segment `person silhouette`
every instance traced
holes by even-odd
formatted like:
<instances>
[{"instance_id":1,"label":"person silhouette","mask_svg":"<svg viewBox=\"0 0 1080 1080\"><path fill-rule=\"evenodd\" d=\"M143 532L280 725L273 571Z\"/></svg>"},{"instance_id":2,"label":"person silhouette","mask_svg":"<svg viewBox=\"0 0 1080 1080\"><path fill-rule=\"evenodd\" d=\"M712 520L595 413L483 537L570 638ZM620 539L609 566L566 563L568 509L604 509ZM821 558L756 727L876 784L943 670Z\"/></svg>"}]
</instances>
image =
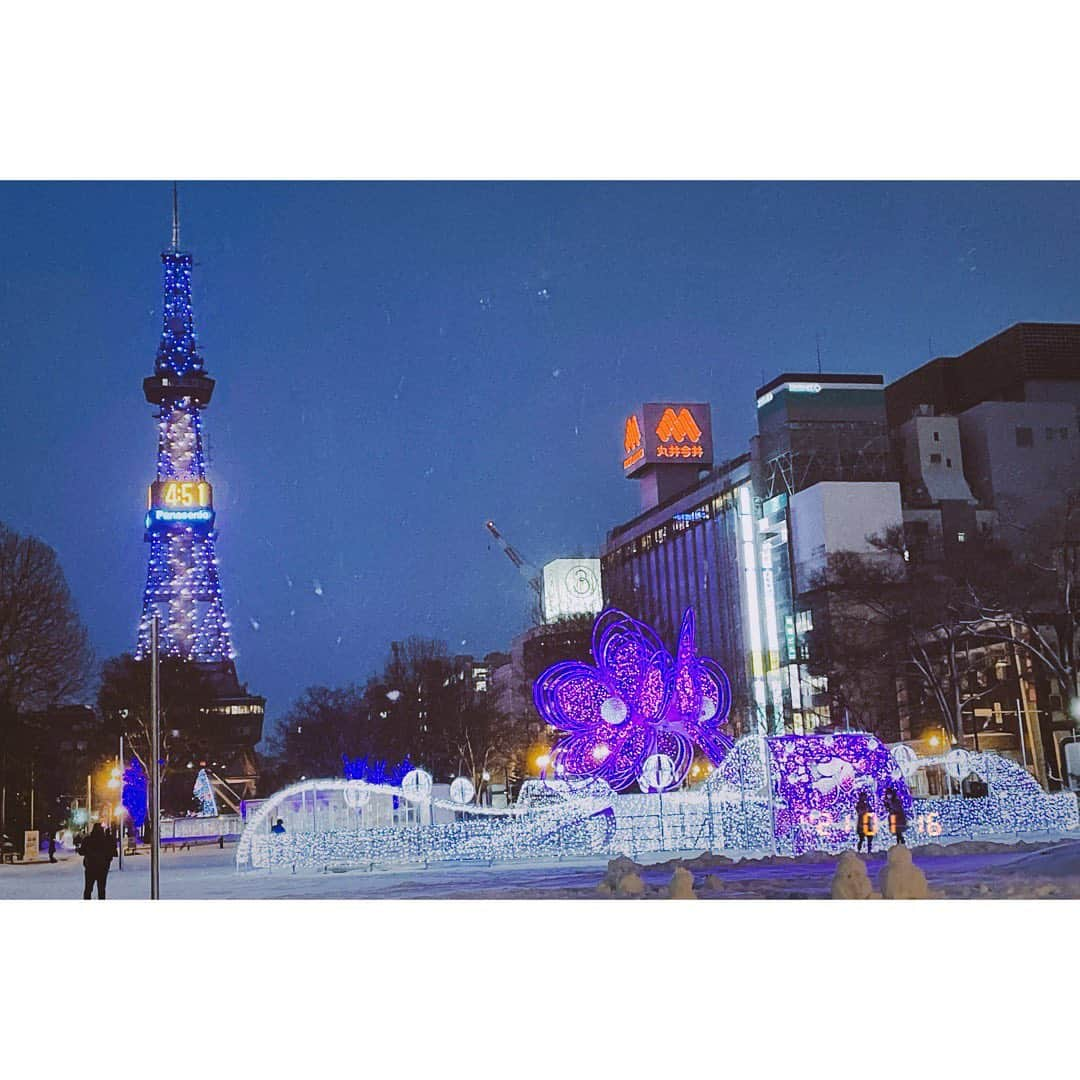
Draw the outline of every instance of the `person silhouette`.
<instances>
[{"instance_id":1,"label":"person silhouette","mask_svg":"<svg viewBox=\"0 0 1080 1080\"><path fill-rule=\"evenodd\" d=\"M101 824L97 822L81 846L84 863L84 890L83 899L87 900L92 899L93 887L96 883L98 900L106 899L106 883L111 862L116 853L116 842L114 837L103 828Z\"/></svg>"},{"instance_id":2,"label":"person silhouette","mask_svg":"<svg viewBox=\"0 0 1080 1080\"><path fill-rule=\"evenodd\" d=\"M884 797L885 807L889 814L890 831L894 834L898 845L905 845L905 834L907 827L907 818L903 803L897 791L893 786L889 785L886 790Z\"/></svg>"},{"instance_id":3,"label":"person silhouette","mask_svg":"<svg viewBox=\"0 0 1080 1080\"><path fill-rule=\"evenodd\" d=\"M857 851L861 851L862 845L865 839L868 855L872 853L872 845L873 837L876 831L876 824L870 801L865 791L860 793L855 807L857 842Z\"/></svg>"}]
</instances>

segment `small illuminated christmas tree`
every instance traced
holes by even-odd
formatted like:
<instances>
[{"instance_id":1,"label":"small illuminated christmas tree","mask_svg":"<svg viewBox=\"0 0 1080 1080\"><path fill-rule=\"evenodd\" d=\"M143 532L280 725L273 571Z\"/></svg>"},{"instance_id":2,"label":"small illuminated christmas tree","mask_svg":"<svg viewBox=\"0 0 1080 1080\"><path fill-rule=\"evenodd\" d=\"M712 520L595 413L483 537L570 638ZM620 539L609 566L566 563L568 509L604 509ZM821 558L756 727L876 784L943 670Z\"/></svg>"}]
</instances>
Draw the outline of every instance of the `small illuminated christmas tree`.
<instances>
[{"instance_id":1,"label":"small illuminated christmas tree","mask_svg":"<svg viewBox=\"0 0 1080 1080\"><path fill-rule=\"evenodd\" d=\"M193 790L193 796L200 804L199 816L210 817L217 817L219 813L211 782L205 769L201 768L198 773Z\"/></svg>"}]
</instances>

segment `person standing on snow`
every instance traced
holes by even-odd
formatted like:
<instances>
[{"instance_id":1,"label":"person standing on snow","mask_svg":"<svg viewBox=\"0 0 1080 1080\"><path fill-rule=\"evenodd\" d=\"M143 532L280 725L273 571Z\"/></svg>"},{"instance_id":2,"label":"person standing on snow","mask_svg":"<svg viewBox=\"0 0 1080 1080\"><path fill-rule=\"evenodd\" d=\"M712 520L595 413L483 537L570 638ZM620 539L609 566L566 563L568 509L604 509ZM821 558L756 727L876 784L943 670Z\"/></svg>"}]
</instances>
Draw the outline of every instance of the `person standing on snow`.
<instances>
[{"instance_id":1,"label":"person standing on snow","mask_svg":"<svg viewBox=\"0 0 1080 1080\"><path fill-rule=\"evenodd\" d=\"M889 814L890 831L894 834L898 845L905 845L904 837L907 827L906 813L901 799L895 788L889 784L884 797L885 807Z\"/></svg>"},{"instance_id":2,"label":"person standing on snow","mask_svg":"<svg viewBox=\"0 0 1080 1080\"><path fill-rule=\"evenodd\" d=\"M116 841L98 822L93 828L81 847L84 860L84 900L91 900L93 888L96 882L98 899L102 900L106 899L106 882L111 862L116 853Z\"/></svg>"},{"instance_id":3,"label":"person standing on snow","mask_svg":"<svg viewBox=\"0 0 1080 1080\"><path fill-rule=\"evenodd\" d=\"M282 819L278 818L275 824L271 827L270 831L272 834L281 835L285 834L286 830Z\"/></svg>"},{"instance_id":4,"label":"person standing on snow","mask_svg":"<svg viewBox=\"0 0 1080 1080\"><path fill-rule=\"evenodd\" d=\"M866 841L868 855L872 853L872 840L877 828L870 802L865 792L861 792L855 806L857 842L857 851L861 851L863 841Z\"/></svg>"}]
</instances>

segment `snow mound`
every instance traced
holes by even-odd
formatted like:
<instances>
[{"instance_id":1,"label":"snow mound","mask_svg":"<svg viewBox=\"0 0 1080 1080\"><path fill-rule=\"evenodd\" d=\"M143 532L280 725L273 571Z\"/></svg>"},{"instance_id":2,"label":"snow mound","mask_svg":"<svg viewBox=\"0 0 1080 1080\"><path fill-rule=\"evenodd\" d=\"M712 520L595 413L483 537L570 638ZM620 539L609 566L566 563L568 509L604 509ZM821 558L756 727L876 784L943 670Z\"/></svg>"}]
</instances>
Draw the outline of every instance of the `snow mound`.
<instances>
[{"instance_id":1,"label":"snow mound","mask_svg":"<svg viewBox=\"0 0 1080 1080\"><path fill-rule=\"evenodd\" d=\"M667 898L672 899L697 899L693 886L694 882L693 874L683 866L675 867L667 892Z\"/></svg>"},{"instance_id":2,"label":"snow mound","mask_svg":"<svg viewBox=\"0 0 1080 1080\"><path fill-rule=\"evenodd\" d=\"M898 844L889 850L885 866L880 875L880 886L883 897L887 899L928 899L934 896L929 887L924 872L914 865L910 849L903 845Z\"/></svg>"},{"instance_id":3,"label":"snow mound","mask_svg":"<svg viewBox=\"0 0 1080 1080\"><path fill-rule=\"evenodd\" d=\"M856 852L848 850L841 854L837 864L830 891L831 899L869 899L874 895L865 864Z\"/></svg>"},{"instance_id":4,"label":"snow mound","mask_svg":"<svg viewBox=\"0 0 1080 1080\"><path fill-rule=\"evenodd\" d=\"M707 852L703 852L693 858L681 860L679 864L691 869L704 869L721 865L733 865L736 861L722 854Z\"/></svg>"},{"instance_id":5,"label":"snow mound","mask_svg":"<svg viewBox=\"0 0 1080 1080\"><path fill-rule=\"evenodd\" d=\"M621 855L609 861L601 885L606 884L612 891L616 889L621 878L630 873L635 873L640 870L639 865L627 856Z\"/></svg>"},{"instance_id":6,"label":"snow mound","mask_svg":"<svg viewBox=\"0 0 1080 1080\"><path fill-rule=\"evenodd\" d=\"M646 886L638 871L642 868L627 856L621 855L608 862L606 873L597 887L597 892L606 896L642 896L646 891Z\"/></svg>"}]
</instances>

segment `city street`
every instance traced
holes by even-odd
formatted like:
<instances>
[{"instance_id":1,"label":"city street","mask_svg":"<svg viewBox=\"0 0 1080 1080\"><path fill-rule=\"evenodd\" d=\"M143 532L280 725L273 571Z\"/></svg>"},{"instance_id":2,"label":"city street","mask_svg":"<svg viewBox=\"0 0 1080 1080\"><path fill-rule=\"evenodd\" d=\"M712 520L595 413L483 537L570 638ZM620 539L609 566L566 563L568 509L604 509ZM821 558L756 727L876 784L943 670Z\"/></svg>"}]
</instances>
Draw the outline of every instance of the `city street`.
<instances>
[{"instance_id":1,"label":"city street","mask_svg":"<svg viewBox=\"0 0 1080 1080\"><path fill-rule=\"evenodd\" d=\"M459 865L404 871L297 873L236 873L234 846L165 853L160 864L162 899L597 899L596 889L608 862L602 858L489 866ZM1080 840L1059 843L1008 846L974 843L916 849L915 863L925 872L931 888L949 898L1080 898ZM836 859L813 854L794 859L747 860L733 864L722 856L697 855L677 860L649 862L640 874L653 895L669 882L676 861L694 871L697 894L706 899L827 899ZM55 863L0 867L0 899L77 899L82 895L82 860L74 857ZM108 897L115 899L147 899L149 891L149 857L144 853L125 859L125 869L108 875ZM876 855L867 864L870 876L875 882L885 859ZM709 890L704 883L706 874L714 874L724 882L722 890Z\"/></svg>"}]
</instances>

